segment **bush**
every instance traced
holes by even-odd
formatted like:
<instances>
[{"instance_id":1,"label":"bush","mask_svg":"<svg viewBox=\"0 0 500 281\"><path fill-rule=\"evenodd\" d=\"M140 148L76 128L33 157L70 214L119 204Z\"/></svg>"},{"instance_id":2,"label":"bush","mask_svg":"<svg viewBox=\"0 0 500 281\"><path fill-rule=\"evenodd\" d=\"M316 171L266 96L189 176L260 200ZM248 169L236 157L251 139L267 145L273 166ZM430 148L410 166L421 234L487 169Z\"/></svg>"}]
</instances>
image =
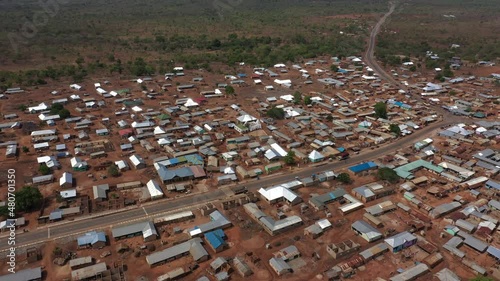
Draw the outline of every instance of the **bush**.
<instances>
[{"instance_id":1,"label":"bush","mask_svg":"<svg viewBox=\"0 0 500 281\"><path fill-rule=\"evenodd\" d=\"M308 105L312 103L312 100L310 96L306 96L304 99L304 104L307 105Z\"/></svg>"},{"instance_id":2,"label":"bush","mask_svg":"<svg viewBox=\"0 0 500 281\"><path fill-rule=\"evenodd\" d=\"M269 117L279 120L281 120L285 118L285 113L283 109L281 108L274 107L270 109L269 109L266 114Z\"/></svg>"},{"instance_id":3,"label":"bush","mask_svg":"<svg viewBox=\"0 0 500 281\"><path fill-rule=\"evenodd\" d=\"M401 131L399 126L396 124L390 124L390 126L389 130L397 136L400 136L401 135Z\"/></svg>"},{"instance_id":4,"label":"bush","mask_svg":"<svg viewBox=\"0 0 500 281\"><path fill-rule=\"evenodd\" d=\"M343 183L348 184L352 182L352 179L351 179L349 174L347 173L342 173L337 176L337 180Z\"/></svg>"},{"instance_id":5,"label":"bush","mask_svg":"<svg viewBox=\"0 0 500 281\"><path fill-rule=\"evenodd\" d=\"M114 165L109 166L108 169L108 174L113 177L116 177L120 175L120 172L117 166L113 164Z\"/></svg>"},{"instance_id":6,"label":"bush","mask_svg":"<svg viewBox=\"0 0 500 281\"><path fill-rule=\"evenodd\" d=\"M64 109L63 109L58 112L60 113L58 113L61 119L65 119L70 117L71 115L69 111L70 110Z\"/></svg>"},{"instance_id":7,"label":"bush","mask_svg":"<svg viewBox=\"0 0 500 281\"><path fill-rule=\"evenodd\" d=\"M384 168L380 168L377 173L377 178L380 180L385 180L391 183L396 183L399 181L399 177L396 172L392 169L385 167Z\"/></svg>"},{"instance_id":8,"label":"bush","mask_svg":"<svg viewBox=\"0 0 500 281\"><path fill-rule=\"evenodd\" d=\"M285 159L283 159L286 164L291 165L295 164L295 153L293 151L289 151L285 157L283 158Z\"/></svg>"},{"instance_id":9,"label":"bush","mask_svg":"<svg viewBox=\"0 0 500 281\"><path fill-rule=\"evenodd\" d=\"M383 102L379 102L375 104L374 108L375 112L375 116L378 118L388 119L387 118L387 107L385 103Z\"/></svg>"},{"instance_id":10,"label":"bush","mask_svg":"<svg viewBox=\"0 0 500 281\"><path fill-rule=\"evenodd\" d=\"M231 86L229 85L225 87L225 91L227 95L234 95L235 93L235 89Z\"/></svg>"},{"instance_id":11,"label":"bush","mask_svg":"<svg viewBox=\"0 0 500 281\"><path fill-rule=\"evenodd\" d=\"M39 166L39 171L42 175L46 175L50 174L51 171L49 167L44 163Z\"/></svg>"}]
</instances>

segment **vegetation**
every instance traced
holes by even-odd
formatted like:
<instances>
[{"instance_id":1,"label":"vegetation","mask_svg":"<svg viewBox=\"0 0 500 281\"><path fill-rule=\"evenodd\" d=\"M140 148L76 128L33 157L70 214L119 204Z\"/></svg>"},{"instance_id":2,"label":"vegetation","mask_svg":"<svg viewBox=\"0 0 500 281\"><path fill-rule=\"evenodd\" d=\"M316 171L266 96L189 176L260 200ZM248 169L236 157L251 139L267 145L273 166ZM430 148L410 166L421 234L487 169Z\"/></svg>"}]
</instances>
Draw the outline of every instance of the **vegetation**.
<instances>
[{"instance_id":1,"label":"vegetation","mask_svg":"<svg viewBox=\"0 0 500 281\"><path fill-rule=\"evenodd\" d=\"M337 65L333 64L330 66L330 70L333 72L337 72L339 68L338 67Z\"/></svg>"},{"instance_id":2,"label":"vegetation","mask_svg":"<svg viewBox=\"0 0 500 281\"><path fill-rule=\"evenodd\" d=\"M3 206L0 206L0 217L3 218L7 217L9 214L9 210L7 205Z\"/></svg>"},{"instance_id":3,"label":"vegetation","mask_svg":"<svg viewBox=\"0 0 500 281\"><path fill-rule=\"evenodd\" d=\"M283 159L286 164L291 165L295 164L295 153L293 151L289 151L285 157Z\"/></svg>"},{"instance_id":4,"label":"vegetation","mask_svg":"<svg viewBox=\"0 0 500 281\"><path fill-rule=\"evenodd\" d=\"M235 90L234 87L233 87L229 85L225 87L225 93L228 95L233 95L235 94Z\"/></svg>"},{"instance_id":5,"label":"vegetation","mask_svg":"<svg viewBox=\"0 0 500 281\"><path fill-rule=\"evenodd\" d=\"M114 177L118 177L120 174L120 172L117 166L115 165L111 165L109 166L107 171L110 176Z\"/></svg>"},{"instance_id":6,"label":"vegetation","mask_svg":"<svg viewBox=\"0 0 500 281\"><path fill-rule=\"evenodd\" d=\"M415 2L410 2L398 6L398 12L391 15L391 20L386 23L386 27L379 35L377 39L376 54L377 58L390 65L399 64L395 57L403 56L415 58L425 63L426 69L432 69L438 67L445 67L449 59L455 56L473 62L480 60L490 60L500 57L500 41L489 34L493 34L498 27L497 17L500 12L500 6L488 0L480 0L476 1L460 0L453 1L449 0L424 0ZM438 54L439 59L433 60L425 57L427 50ZM459 48L450 48L452 44L460 44ZM442 74L447 77L451 77L450 73ZM453 15L456 17L446 17L442 15Z\"/></svg>"},{"instance_id":7,"label":"vegetation","mask_svg":"<svg viewBox=\"0 0 500 281\"><path fill-rule=\"evenodd\" d=\"M342 183L349 184L353 181L352 180L349 174L347 173L341 173L337 176L337 180L341 182Z\"/></svg>"},{"instance_id":8,"label":"vegetation","mask_svg":"<svg viewBox=\"0 0 500 281\"><path fill-rule=\"evenodd\" d=\"M65 109L63 104L59 103L58 103L51 105L50 113L54 115L59 115L61 119L65 119L69 117L70 117L71 114L70 114L69 110Z\"/></svg>"},{"instance_id":9,"label":"vegetation","mask_svg":"<svg viewBox=\"0 0 500 281\"><path fill-rule=\"evenodd\" d=\"M393 132L396 136L400 136L401 135L401 131L399 125L395 124L390 124L390 125L389 129L392 134Z\"/></svg>"},{"instance_id":10,"label":"vegetation","mask_svg":"<svg viewBox=\"0 0 500 281\"><path fill-rule=\"evenodd\" d=\"M471 279L469 280L471 281L494 281L494 279L489 277L481 276L483 275L479 275Z\"/></svg>"},{"instance_id":11,"label":"vegetation","mask_svg":"<svg viewBox=\"0 0 500 281\"><path fill-rule=\"evenodd\" d=\"M386 4L380 1L357 0L317 1L297 0L291 5L288 0L208 1L199 0L185 1L171 1L167 6L163 0L151 0L145 5L137 5L136 1L124 0L118 5L112 1L103 3L75 0L59 5L57 17L50 17L44 27L38 27L31 38L24 38L21 28L25 22L33 17L31 2L8 1L1 4L0 15L1 32L8 40L0 40L0 60L7 70L0 72L0 87L41 85L50 80L70 79L77 83L89 75L115 73L138 76L167 72L175 65L182 65L187 69L210 69L210 63L215 62L231 65L242 61L251 65L271 66L277 62L299 61L321 55L333 55L342 57L359 54L363 51L370 21L374 21L371 15L386 11ZM358 13L364 18L341 17ZM37 65L32 64L36 57Z\"/></svg>"},{"instance_id":12,"label":"vegetation","mask_svg":"<svg viewBox=\"0 0 500 281\"><path fill-rule=\"evenodd\" d=\"M312 102L311 96L306 96L304 99L304 104L307 105L311 104Z\"/></svg>"},{"instance_id":13,"label":"vegetation","mask_svg":"<svg viewBox=\"0 0 500 281\"><path fill-rule=\"evenodd\" d=\"M47 175L50 174L51 171L49 167L44 163L42 163L39 167L38 171L43 175Z\"/></svg>"},{"instance_id":14,"label":"vegetation","mask_svg":"<svg viewBox=\"0 0 500 281\"><path fill-rule=\"evenodd\" d=\"M16 210L24 212L30 212L39 208L40 208L43 202L43 196L37 188L29 186L24 186L19 190L15 192L16 198Z\"/></svg>"},{"instance_id":15,"label":"vegetation","mask_svg":"<svg viewBox=\"0 0 500 281\"><path fill-rule=\"evenodd\" d=\"M295 91L293 95L293 101L295 105L296 103L296 105L301 103L302 99L302 94L300 92L296 91Z\"/></svg>"},{"instance_id":16,"label":"vegetation","mask_svg":"<svg viewBox=\"0 0 500 281\"><path fill-rule=\"evenodd\" d=\"M29 152L29 148L26 146L22 146L22 152L24 153L28 153Z\"/></svg>"},{"instance_id":17,"label":"vegetation","mask_svg":"<svg viewBox=\"0 0 500 281\"><path fill-rule=\"evenodd\" d=\"M270 109L269 109L266 114L269 117L279 120L281 120L285 118L285 113L283 109L281 108L274 107Z\"/></svg>"},{"instance_id":18,"label":"vegetation","mask_svg":"<svg viewBox=\"0 0 500 281\"><path fill-rule=\"evenodd\" d=\"M375 104L374 108L375 112L375 116L378 118L388 119L387 118L387 107L385 103L383 102L379 102Z\"/></svg>"},{"instance_id":19,"label":"vegetation","mask_svg":"<svg viewBox=\"0 0 500 281\"><path fill-rule=\"evenodd\" d=\"M24 112L25 111L29 108L25 105L23 104L19 105L18 108L19 110Z\"/></svg>"},{"instance_id":20,"label":"vegetation","mask_svg":"<svg viewBox=\"0 0 500 281\"><path fill-rule=\"evenodd\" d=\"M391 183L396 183L399 181L399 177L396 172L392 169L385 167L381 168L380 168L377 173L377 178L380 180L385 180Z\"/></svg>"}]
</instances>

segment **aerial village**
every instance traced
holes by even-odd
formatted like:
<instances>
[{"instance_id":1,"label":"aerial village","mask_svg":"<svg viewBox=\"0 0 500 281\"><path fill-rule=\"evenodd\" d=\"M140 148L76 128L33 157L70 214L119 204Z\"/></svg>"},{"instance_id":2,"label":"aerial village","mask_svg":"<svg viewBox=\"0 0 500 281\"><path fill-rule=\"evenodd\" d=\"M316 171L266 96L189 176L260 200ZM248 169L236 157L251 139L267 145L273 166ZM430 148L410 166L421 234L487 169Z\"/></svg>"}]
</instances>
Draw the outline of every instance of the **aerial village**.
<instances>
[{"instance_id":1,"label":"aerial village","mask_svg":"<svg viewBox=\"0 0 500 281\"><path fill-rule=\"evenodd\" d=\"M109 78L75 84L46 85L33 89L12 88L0 95L3 120L1 124L2 170L16 169L19 184L38 188L45 198L42 210L0 222L2 242L6 226L15 221L19 240L43 232L41 243L30 243L18 248L18 263L21 268L14 274L0 273L0 280L315 280L465 280L480 274L500 279L500 238L498 226L500 218L500 145L500 122L498 118L498 74L484 72L474 77L457 57L452 65L460 77L437 83L432 79L435 73L419 74L408 71L411 61L390 72L402 87L391 86L357 57L329 57L288 65L279 63L270 68L254 68L243 63L218 74L176 67L164 75L131 79ZM374 106L382 102L387 108L387 118L377 117ZM398 178L389 180L380 178L380 171L394 171ZM281 118L270 117L271 109L285 114ZM71 114L63 118L55 111L64 109ZM2 199L7 189L0 188Z\"/></svg>"}]
</instances>

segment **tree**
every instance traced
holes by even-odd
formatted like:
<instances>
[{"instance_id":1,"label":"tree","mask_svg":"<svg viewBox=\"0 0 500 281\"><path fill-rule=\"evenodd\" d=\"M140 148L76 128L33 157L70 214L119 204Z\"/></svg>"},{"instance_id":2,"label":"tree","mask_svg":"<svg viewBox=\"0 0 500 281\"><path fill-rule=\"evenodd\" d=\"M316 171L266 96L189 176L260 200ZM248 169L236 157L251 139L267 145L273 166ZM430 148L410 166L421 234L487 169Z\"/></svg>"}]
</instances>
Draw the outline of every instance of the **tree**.
<instances>
[{"instance_id":1,"label":"tree","mask_svg":"<svg viewBox=\"0 0 500 281\"><path fill-rule=\"evenodd\" d=\"M54 115L59 114L59 113L63 108L64 110L64 106L60 103L56 103L51 106L50 113Z\"/></svg>"},{"instance_id":2,"label":"tree","mask_svg":"<svg viewBox=\"0 0 500 281\"><path fill-rule=\"evenodd\" d=\"M400 136L401 135L401 131L399 126L396 124L390 124L389 130L397 136Z\"/></svg>"},{"instance_id":3,"label":"tree","mask_svg":"<svg viewBox=\"0 0 500 281\"><path fill-rule=\"evenodd\" d=\"M384 168L380 168L377 173L377 178L380 180L385 180L391 183L395 183L399 181L399 177L396 172L392 169L391 168L383 167Z\"/></svg>"},{"instance_id":4,"label":"tree","mask_svg":"<svg viewBox=\"0 0 500 281\"><path fill-rule=\"evenodd\" d=\"M293 151L289 151L285 157L283 159L286 164L291 165L295 164L295 153Z\"/></svg>"},{"instance_id":5,"label":"tree","mask_svg":"<svg viewBox=\"0 0 500 281\"><path fill-rule=\"evenodd\" d=\"M410 71L415 72L417 69L418 68L414 65L412 65L409 69Z\"/></svg>"},{"instance_id":6,"label":"tree","mask_svg":"<svg viewBox=\"0 0 500 281\"><path fill-rule=\"evenodd\" d=\"M29 148L27 146L23 146L22 149L23 153L28 153L29 152Z\"/></svg>"},{"instance_id":7,"label":"tree","mask_svg":"<svg viewBox=\"0 0 500 281\"><path fill-rule=\"evenodd\" d=\"M231 86L229 85L225 87L225 91L227 95L234 95L235 93L235 89Z\"/></svg>"},{"instance_id":8,"label":"tree","mask_svg":"<svg viewBox=\"0 0 500 281\"><path fill-rule=\"evenodd\" d=\"M337 72L339 69L337 65L332 64L330 67L330 70L333 72Z\"/></svg>"},{"instance_id":9,"label":"tree","mask_svg":"<svg viewBox=\"0 0 500 281\"><path fill-rule=\"evenodd\" d=\"M63 109L58 112L58 113L61 119L65 119L69 117L70 117L71 114L70 114L69 110L65 109Z\"/></svg>"},{"instance_id":10,"label":"tree","mask_svg":"<svg viewBox=\"0 0 500 281\"><path fill-rule=\"evenodd\" d=\"M43 175L48 175L50 172L50 168L44 163L42 163L39 167L39 172Z\"/></svg>"},{"instance_id":11,"label":"tree","mask_svg":"<svg viewBox=\"0 0 500 281\"><path fill-rule=\"evenodd\" d=\"M113 177L118 177L120 174L120 172L117 166L115 165L110 165L108 168L108 174Z\"/></svg>"},{"instance_id":12,"label":"tree","mask_svg":"<svg viewBox=\"0 0 500 281\"><path fill-rule=\"evenodd\" d=\"M27 212L32 211L41 207L43 201L43 197L38 188L29 186L25 186L16 192L15 191L16 205L16 209L20 211Z\"/></svg>"},{"instance_id":13,"label":"tree","mask_svg":"<svg viewBox=\"0 0 500 281\"><path fill-rule=\"evenodd\" d=\"M274 107L270 109L269 109L266 114L269 117L276 119L281 120L285 118L285 113L283 109L281 108Z\"/></svg>"},{"instance_id":14,"label":"tree","mask_svg":"<svg viewBox=\"0 0 500 281\"><path fill-rule=\"evenodd\" d=\"M300 92L296 91L295 93L294 91L293 98L294 104L300 104L300 103L302 100L302 94Z\"/></svg>"},{"instance_id":15,"label":"tree","mask_svg":"<svg viewBox=\"0 0 500 281\"><path fill-rule=\"evenodd\" d=\"M18 108L19 110L24 112L25 111L26 111L28 107L26 105L22 104L18 106Z\"/></svg>"},{"instance_id":16,"label":"tree","mask_svg":"<svg viewBox=\"0 0 500 281\"><path fill-rule=\"evenodd\" d=\"M349 174L347 173L342 173L337 176L337 180L343 183L348 184L352 182L352 180Z\"/></svg>"},{"instance_id":17,"label":"tree","mask_svg":"<svg viewBox=\"0 0 500 281\"><path fill-rule=\"evenodd\" d=\"M3 217L4 218L8 216L9 214L9 210L7 205L3 206L0 206L0 217Z\"/></svg>"},{"instance_id":18,"label":"tree","mask_svg":"<svg viewBox=\"0 0 500 281\"><path fill-rule=\"evenodd\" d=\"M387 107L385 103L383 102L379 102L374 105L375 112L375 116L379 118L387 119Z\"/></svg>"},{"instance_id":19,"label":"tree","mask_svg":"<svg viewBox=\"0 0 500 281\"><path fill-rule=\"evenodd\" d=\"M312 102L311 96L306 96L304 99L304 104L307 105L311 104Z\"/></svg>"},{"instance_id":20,"label":"tree","mask_svg":"<svg viewBox=\"0 0 500 281\"><path fill-rule=\"evenodd\" d=\"M326 118L326 120L330 122L334 120L334 117L331 115L327 115Z\"/></svg>"}]
</instances>

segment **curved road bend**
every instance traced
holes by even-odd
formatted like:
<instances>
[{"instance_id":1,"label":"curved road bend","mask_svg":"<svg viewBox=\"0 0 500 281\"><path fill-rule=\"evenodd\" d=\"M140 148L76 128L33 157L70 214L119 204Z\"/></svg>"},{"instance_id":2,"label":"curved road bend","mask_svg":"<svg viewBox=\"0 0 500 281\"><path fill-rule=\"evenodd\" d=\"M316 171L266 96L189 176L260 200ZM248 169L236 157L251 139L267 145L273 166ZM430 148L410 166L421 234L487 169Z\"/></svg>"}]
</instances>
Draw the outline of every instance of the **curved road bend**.
<instances>
[{"instance_id":1,"label":"curved road bend","mask_svg":"<svg viewBox=\"0 0 500 281\"><path fill-rule=\"evenodd\" d=\"M165 200L141 207L107 215L84 218L71 222L69 221L24 233L20 233L16 238L16 243L18 247L30 246L52 240L78 234L95 229L104 229L114 225L124 224L134 221L155 217L166 213L195 208L198 205L215 201L227 197L223 190L219 189L201 194L194 194L190 196L173 200ZM391 143L385 145L378 149L362 151L359 155L355 155L346 161L329 163L320 166L304 168L297 171L262 179L248 183L242 183L251 191L255 191L262 187L272 186L292 180L296 177L305 177L328 170L339 170L357 163L373 160L401 149L427 136L440 127L455 124L461 121L460 117L453 115L437 106L436 110L446 116L442 121L436 122L410 135ZM371 32L366 58L368 65L382 77L391 83L406 90L404 86L399 83L380 66L374 58L375 39L380 28L385 21L393 12L396 5L392 1L389 11L379 21ZM8 248L7 239L3 236L0 240L0 252L4 252Z\"/></svg>"},{"instance_id":2,"label":"curved road bend","mask_svg":"<svg viewBox=\"0 0 500 281\"><path fill-rule=\"evenodd\" d=\"M396 7L397 2L389 2L390 6L389 11L381 18L379 20L374 27L371 32L365 56L366 63L382 78L395 86L404 90L408 93L413 92L407 88L405 85L398 81L390 74L385 71L380 65L377 61L374 54L376 45L376 38L379 32L381 27L385 22L389 16L393 13ZM464 122L462 121L465 119L460 116L454 115L440 107L439 105L431 105L434 110L438 113L442 115L447 120L452 120L456 123ZM426 102L421 96L417 94L411 96L421 102Z\"/></svg>"},{"instance_id":3,"label":"curved road bend","mask_svg":"<svg viewBox=\"0 0 500 281\"><path fill-rule=\"evenodd\" d=\"M19 247L30 246L41 243L82 233L86 231L98 229L104 229L114 225L125 224L134 221L155 217L165 213L189 209L201 204L215 201L227 197L226 193L222 189L217 189L206 193L183 197L173 200L165 200L149 205L104 216L90 217L85 219L70 221L60 224L56 224L28 232L18 234L16 238L16 245ZM305 177L328 170L339 170L358 163L373 160L401 149L427 136L440 127L453 124L454 121L446 120L434 123L417 131L410 135L388 144L379 149L362 151L359 155L355 155L346 161L329 163L328 161L325 165L301 169L297 171L258 180L247 183L242 183L251 191L255 191L262 187L270 186L286 182L294 179L294 177ZM8 248L7 237L0 238L0 252L4 252Z\"/></svg>"}]
</instances>

